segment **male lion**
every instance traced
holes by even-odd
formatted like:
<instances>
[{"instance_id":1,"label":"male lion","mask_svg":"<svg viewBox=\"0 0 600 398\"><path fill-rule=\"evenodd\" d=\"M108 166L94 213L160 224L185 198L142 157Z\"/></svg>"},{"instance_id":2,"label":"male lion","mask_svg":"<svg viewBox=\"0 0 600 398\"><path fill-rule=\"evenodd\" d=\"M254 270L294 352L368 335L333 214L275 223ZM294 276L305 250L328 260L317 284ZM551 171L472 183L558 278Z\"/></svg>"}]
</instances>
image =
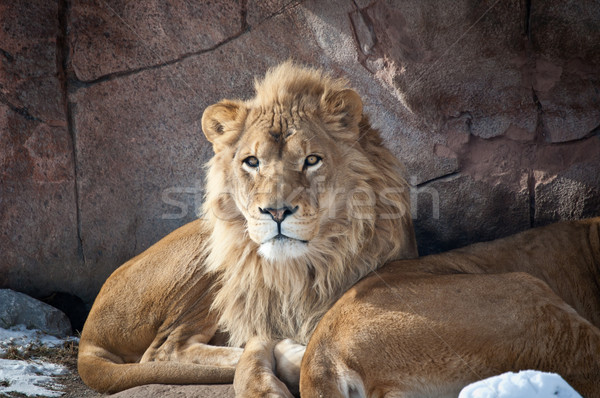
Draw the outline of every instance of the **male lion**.
<instances>
[{"instance_id":1,"label":"male lion","mask_svg":"<svg viewBox=\"0 0 600 398\"><path fill-rule=\"evenodd\" d=\"M456 397L461 388L473 381L508 371L534 369L558 373L587 398L600 397L600 241L600 218L574 222L565 222L531 230L500 240L478 244L446 253L390 263L352 287L323 318L308 345L302 365L300 386L303 398L370 397Z\"/></svg>"},{"instance_id":2,"label":"male lion","mask_svg":"<svg viewBox=\"0 0 600 398\"><path fill-rule=\"evenodd\" d=\"M391 260L418 256L408 202L408 193L399 162L386 148L362 111L361 99L343 81L289 62L269 71L264 80L255 82L256 97L247 101L223 101L205 109L201 126L215 153L208 166L203 217L180 228L116 270L101 289L82 331L78 368L84 382L98 391L113 392L148 383L202 383L231 382L244 345L246 349L235 374L235 392L247 396L271 393L289 397L288 389L277 379L264 355L272 355L275 342L288 338L305 345L322 316L345 291L366 274ZM304 348L286 342L277 353L292 364L282 370L294 383ZM228 348L209 344L218 330L228 334Z\"/></svg>"}]
</instances>

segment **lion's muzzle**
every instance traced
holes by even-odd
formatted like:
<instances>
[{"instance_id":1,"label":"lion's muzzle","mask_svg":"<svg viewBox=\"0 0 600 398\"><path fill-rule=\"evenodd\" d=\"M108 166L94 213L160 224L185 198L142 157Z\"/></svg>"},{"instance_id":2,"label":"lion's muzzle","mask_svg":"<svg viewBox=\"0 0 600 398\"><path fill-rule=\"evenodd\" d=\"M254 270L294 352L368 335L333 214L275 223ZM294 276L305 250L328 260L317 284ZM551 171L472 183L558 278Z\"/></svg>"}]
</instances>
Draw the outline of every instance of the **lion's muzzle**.
<instances>
[{"instance_id":1,"label":"lion's muzzle","mask_svg":"<svg viewBox=\"0 0 600 398\"><path fill-rule=\"evenodd\" d=\"M265 258L272 260L282 260L300 257L307 253L309 241L314 238L315 233L318 229L316 224L317 220L312 217L301 217L302 210L297 206L283 206L278 208L270 207L258 207L259 211L258 215L248 220L248 231L251 238L260 245L259 254Z\"/></svg>"},{"instance_id":2,"label":"lion's muzzle","mask_svg":"<svg viewBox=\"0 0 600 398\"><path fill-rule=\"evenodd\" d=\"M273 220L280 226L281 222L283 222L288 215L292 215L298 210L299 206L296 206L293 208L286 206L278 209L270 208L259 208L260 213L270 215Z\"/></svg>"}]
</instances>

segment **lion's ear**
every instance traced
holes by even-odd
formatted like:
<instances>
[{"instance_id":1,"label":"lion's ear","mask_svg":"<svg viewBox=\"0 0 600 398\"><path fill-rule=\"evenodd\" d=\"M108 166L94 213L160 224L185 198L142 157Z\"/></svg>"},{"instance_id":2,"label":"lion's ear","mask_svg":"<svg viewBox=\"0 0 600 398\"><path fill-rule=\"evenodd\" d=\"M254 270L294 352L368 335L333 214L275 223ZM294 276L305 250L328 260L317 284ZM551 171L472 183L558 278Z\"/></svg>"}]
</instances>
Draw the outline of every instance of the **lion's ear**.
<instances>
[{"instance_id":1,"label":"lion's ear","mask_svg":"<svg viewBox=\"0 0 600 398\"><path fill-rule=\"evenodd\" d=\"M346 89L328 95L323 99L326 112L331 115L338 118L343 127L350 128L357 126L361 120L363 107L361 98L356 92L350 89Z\"/></svg>"},{"instance_id":2,"label":"lion's ear","mask_svg":"<svg viewBox=\"0 0 600 398\"><path fill-rule=\"evenodd\" d=\"M208 141L212 143L215 151L225 146L231 145L238 137L241 132L246 112L246 107L240 102L224 100L216 104L212 105L205 109L202 118L202 129Z\"/></svg>"}]
</instances>

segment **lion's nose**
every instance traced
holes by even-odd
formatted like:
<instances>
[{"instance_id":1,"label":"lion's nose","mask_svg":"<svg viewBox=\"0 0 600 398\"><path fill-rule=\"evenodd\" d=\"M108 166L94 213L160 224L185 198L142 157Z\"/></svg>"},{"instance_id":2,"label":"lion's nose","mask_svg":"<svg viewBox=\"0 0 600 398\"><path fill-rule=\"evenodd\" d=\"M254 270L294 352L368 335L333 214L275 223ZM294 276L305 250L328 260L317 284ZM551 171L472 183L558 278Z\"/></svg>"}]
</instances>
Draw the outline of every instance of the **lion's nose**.
<instances>
[{"instance_id":1,"label":"lion's nose","mask_svg":"<svg viewBox=\"0 0 600 398\"><path fill-rule=\"evenodd\" d=\"M272 208L263 208L265 209L259 207L260 212L264 214L269 214L275 222L280 223L288 216L295 213L298 209L298 206L291 208L286 206L281 208L276 209Z\"/></svg>"}]
</instances>

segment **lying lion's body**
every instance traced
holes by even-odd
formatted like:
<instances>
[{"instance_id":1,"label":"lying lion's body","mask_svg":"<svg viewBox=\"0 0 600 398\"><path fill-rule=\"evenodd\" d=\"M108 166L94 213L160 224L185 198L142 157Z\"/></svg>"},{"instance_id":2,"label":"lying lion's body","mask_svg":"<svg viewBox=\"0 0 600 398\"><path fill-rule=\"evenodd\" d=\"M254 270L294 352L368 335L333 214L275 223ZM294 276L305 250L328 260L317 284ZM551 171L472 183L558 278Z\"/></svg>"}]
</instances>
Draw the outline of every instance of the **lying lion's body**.
<instances>
[{"instance_id":1,"label":"lying lion's body","mask_svg":"<svg viewBox=\"0 0 600 398\"><path fill-rule=\"evenodd\" d=\"M256 97L248 101L224 101L208 108L203 115L203 130L216 152L208 167L207 190L202 219L180 228L112 273L98 295L82 333L78 367L83 380L98 391L116 391L146 383L189 383L230 382L241 351L239 347L255 336L267 342L289 337L305 345L323 314L356 281L389 260L417 257L416 247L408 203L408 192L398 161L383 146L377 132L370 127L357 94L346 88L344 81L332 79L320 72L286 63L268 73L264 80L256 83ZM216 347L208 344L219 329L229 334L228 347Z\"/></svg>"},{"instance_id":2,"label":"lying lion's body","mask_svg":"<svg viewBox=\"0 0 600 398\"><path fill-rule=\"evenodd\" d=\"M534 369L559 373L587 398L600 396L600 218L573 222L566 222L530 230L514 236L419 259L398 261L388 264L350 289L323 318L306 350L301 372L301 389L303 398L320 397L348 397L353 390L353 397L456 397L461 388L473 381L508 371Z\"/></svg>"}]
</instances>

